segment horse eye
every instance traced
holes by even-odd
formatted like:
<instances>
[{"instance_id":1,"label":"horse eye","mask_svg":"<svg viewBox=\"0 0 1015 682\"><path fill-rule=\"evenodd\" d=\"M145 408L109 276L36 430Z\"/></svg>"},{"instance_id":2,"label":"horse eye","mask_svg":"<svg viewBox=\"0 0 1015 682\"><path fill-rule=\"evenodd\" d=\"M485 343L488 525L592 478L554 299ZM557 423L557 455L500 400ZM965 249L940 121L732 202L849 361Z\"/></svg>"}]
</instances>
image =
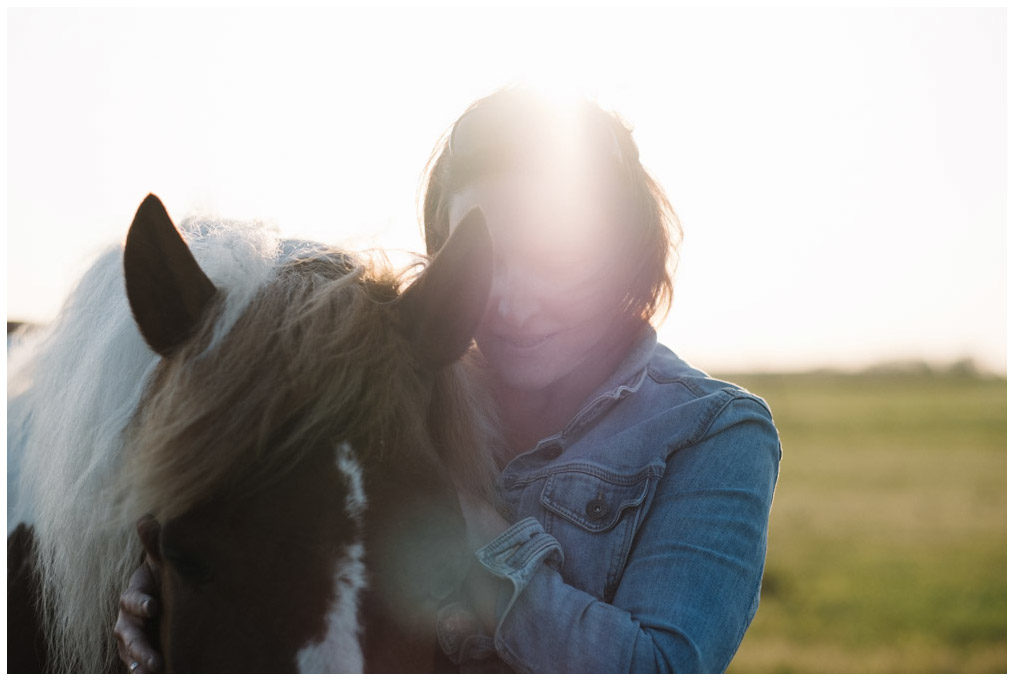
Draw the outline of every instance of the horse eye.
<instances>
[{"instance_id":1,"label":"horse eye","mask_svg":"<svg viewBox=\"0 0 1015 682\"><path fill-rule=\"evenodd\" d=\"M190 583L202 584L212 580L212 568L210 563L194 554L172 548L163 548L163 555L166 560L181 577Z\"/></svg>"}]
</instances>

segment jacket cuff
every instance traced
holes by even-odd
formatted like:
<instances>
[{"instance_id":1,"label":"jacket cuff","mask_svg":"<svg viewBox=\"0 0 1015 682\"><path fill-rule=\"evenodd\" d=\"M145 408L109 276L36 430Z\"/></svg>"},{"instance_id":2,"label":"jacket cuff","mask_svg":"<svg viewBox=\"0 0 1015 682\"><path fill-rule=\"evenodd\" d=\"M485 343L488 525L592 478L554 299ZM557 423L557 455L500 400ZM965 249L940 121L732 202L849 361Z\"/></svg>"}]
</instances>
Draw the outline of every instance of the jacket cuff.
<instances>
[{"instance_id":1,"label":"jacket cuff","mask_svg":"<svg viewBox=\"0 0 1015 682\"><path fill-rule=\"evenodd\" d=\"M558 541L546 532L534 517L528 517L515 523L487 544L475 551L476 558L484 568L495 575L510 581L510 589L500 589L496 604L497 626L493 637L486 632L462 595L452 595L438 611L435 618L438 643L451 661L460 667L461 672L511 672L510 668L499 659L494 644L494 637L518 596L544 561L559 570L563 560L562 548Z\"/></svg>"},{"instance_id":2,"label":"jacket cuff","mask_svg":"<svg viewBox=\"0 0 1015 682\"><path fill-rule=\"evenodd\" d=\"M558 571L563 564L563 552L560 543L542 528L541 524L533 517L526 517L512 525L487 544L475 551L475 555L482 566L495 575L508 579L513 587L510 594L503 590L498 601L496 634L509 611L538 568L545 562Z\"/></svg>"}]
</instances>

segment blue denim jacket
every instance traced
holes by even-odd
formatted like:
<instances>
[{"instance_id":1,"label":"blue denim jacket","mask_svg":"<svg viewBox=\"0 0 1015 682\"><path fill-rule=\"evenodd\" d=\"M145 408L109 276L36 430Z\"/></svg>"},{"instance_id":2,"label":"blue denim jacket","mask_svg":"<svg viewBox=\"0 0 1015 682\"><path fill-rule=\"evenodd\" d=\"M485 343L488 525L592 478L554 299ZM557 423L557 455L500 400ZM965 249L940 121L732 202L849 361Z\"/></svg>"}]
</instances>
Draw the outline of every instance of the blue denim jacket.
<instances>
[{"instance_id":1,"label":"blue denim jacket","mask_svg":"<svg viewBox=\"0 0 1015 682\"><path fill-rule=\"evenodd\" d=\"M758 606L766 546L768 518L783 450L766 401L735 385L709 377L657 342L654 330L648 329L615 371L560 433L547 437L506 464L497 485L513 516L513 525L475 553L483 568L506 580L498 604L499 621L493 636L483 632L463 599L446 604L437 614L438 641L462 672L722 672L729 665Z\"/></svg>"}]
</instances>

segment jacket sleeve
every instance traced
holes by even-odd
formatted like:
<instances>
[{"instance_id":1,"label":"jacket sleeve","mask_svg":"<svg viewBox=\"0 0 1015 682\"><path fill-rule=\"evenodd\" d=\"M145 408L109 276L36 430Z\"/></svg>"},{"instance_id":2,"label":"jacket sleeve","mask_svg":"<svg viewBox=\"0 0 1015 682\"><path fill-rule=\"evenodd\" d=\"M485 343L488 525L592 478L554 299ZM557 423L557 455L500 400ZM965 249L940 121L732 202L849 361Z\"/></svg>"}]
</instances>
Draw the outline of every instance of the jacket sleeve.
<instances>
[{"instance_id":1,"label":"jacket sleeve","mask_svg":"<svg viewBox=\"0 0 1015 682\"><path fill-rule=\"evenodd\" d=\"M558 569L565 558L559 545L533 517L523 518L475 553L485 569L506 579L498 625L491 639L474 628L470 635L452 638L445 627L441 643L452 659L467 664L494 654L515 671L540 673L613 672L722 672L729 665L757 608L766 549L768 518L781 458L781 445L768 408L754 397L737 397L724 407L700 441L672 453L634 543L612 603L606 603L565 583ZM460 604L447 610L462 613Z\"/></svg>"}]
</instances>

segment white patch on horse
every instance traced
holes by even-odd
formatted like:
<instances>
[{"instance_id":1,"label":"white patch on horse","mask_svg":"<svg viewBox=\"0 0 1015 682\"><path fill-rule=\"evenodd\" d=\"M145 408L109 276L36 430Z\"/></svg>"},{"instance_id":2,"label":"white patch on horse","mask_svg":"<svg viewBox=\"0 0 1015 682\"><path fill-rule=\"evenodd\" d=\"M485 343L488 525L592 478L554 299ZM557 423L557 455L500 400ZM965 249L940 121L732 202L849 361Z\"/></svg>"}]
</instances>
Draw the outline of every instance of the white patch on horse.
<instances>
[{"instance_id":1,"label":"white patch on horse","mask_svg":"<svg viewBox=\"0 0 1015 682\"><path fill-rule=\"evenodd\" d=\"M326 628L322 638L306 646L297 653L297 668L302 673L363 673L363 656L359 639L360 628L358 616L359 593L366 585L365 567L363 562L364 550L359 541L347 546L344 555L338 560L334 576L332 600L325 618ZM345 512L359 523L362 519L367 502L362 479L362 470L353 449L347 442L341 442L336 449L335 466L347 478L348 490L344 503Z\"/></svg>"},{"instance_id":2,"label":"white patch on horse","mask_svg":"<svg viewBox=\"0 0 1015 682\"><path fill-rule=\"evenodd\" d=\"M346 442L342 442L337 448L336 459L336 465L341 472L345 474L349 482L349 491L346 497L345 504L346 512L354 518L360 519L366 508L367 503L362 480L362 470L350 445Z\"/></svg>"},{"instance_id":3,"label":"white patch on horse","mask_svg":"<svg viewBox=\"0 0 1015 682\"><path fill-rule=\"evenodd\" d=\"M363 562L364 548L359 542L348 546L344 556L338 561L334 578L334 591L326 620L326 629L321 639L302 648L296 655L297 667L300 673L362 673L364 661L359 639L358 605L360 592L366 584L365 567Z\"/></svg>"}]
</instances>

